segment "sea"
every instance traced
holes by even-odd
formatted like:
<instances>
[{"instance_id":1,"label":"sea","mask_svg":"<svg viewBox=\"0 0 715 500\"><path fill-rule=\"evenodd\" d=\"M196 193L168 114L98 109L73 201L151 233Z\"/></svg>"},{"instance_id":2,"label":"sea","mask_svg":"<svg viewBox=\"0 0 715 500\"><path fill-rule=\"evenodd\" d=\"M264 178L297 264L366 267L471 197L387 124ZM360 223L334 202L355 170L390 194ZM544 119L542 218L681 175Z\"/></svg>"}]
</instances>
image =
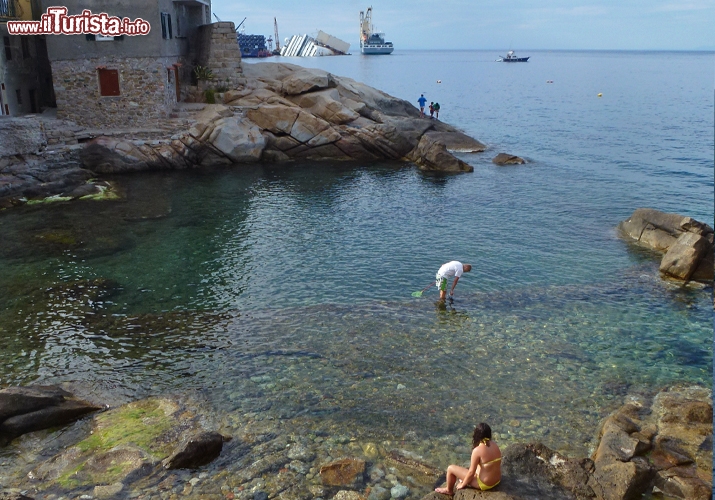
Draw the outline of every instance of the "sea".
<instances>
[{"instance_id":1,"label":"sea","mask_svg":"<svg viewBox=\"0 0 715 500\"><path fill-rule=\"evenodd\" d=\"M438 118L488 145L483 153L455 153L474 168L474 173L443 175L424 173L411 164L393 162L260 164L113 177L125 197L119 201L82 201L23 206L0 213L0 385L63 384L83 397L114 406L151 395L198 394L224 434L237 433L247 420L275 427L275 432L307 436L344 436L343 443L376 444L386 451L396 446L439 468L468 459L465 450L476 422L489 422L500 445L537 440L568 456L586 456L594 450L599 422L623 403L673 385L713 385L713 288L663 282L658 273L660 256L621 238L616 227L640 206L681 214L713 225L715 52L561 51L517 51L528 63L500 64L498 51L397 51L391 55L269 59L347 76L416 105L421 94L441 107ZM0 476L8 486L38 458L38 441L20 439L0 452ZM431 283L440 265L453 259L473 266L459 281L453 303L441 304L433 286L420 297L411 296ZM490 160L501 151L525 158L525 165L497 166ZM266 64L265 60L244 60L244 64ZM427 492L414 488L411 499ZM210 477L219 466L205 467Z\"/></svg>"}]
</instances>

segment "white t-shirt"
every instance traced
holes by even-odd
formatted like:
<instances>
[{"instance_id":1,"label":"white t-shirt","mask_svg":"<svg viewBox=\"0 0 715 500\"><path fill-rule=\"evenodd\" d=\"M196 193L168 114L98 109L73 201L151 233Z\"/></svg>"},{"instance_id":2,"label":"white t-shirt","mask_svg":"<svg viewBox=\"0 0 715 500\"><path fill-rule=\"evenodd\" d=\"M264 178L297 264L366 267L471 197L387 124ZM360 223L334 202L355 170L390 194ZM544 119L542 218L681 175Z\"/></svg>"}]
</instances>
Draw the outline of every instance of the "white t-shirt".
<instances>
[{"instance_id":1,"label":"white t-shirt","mask_svg":"<svg viewBox=\"0 0 715 500\"><path fill-rule=\"evenodd\" d=\"M441 266L437 274L439 276L448 277L452 276L461 277L463 273L463 265L458 261L451 261Z\"/></svg>"}]
</instances>

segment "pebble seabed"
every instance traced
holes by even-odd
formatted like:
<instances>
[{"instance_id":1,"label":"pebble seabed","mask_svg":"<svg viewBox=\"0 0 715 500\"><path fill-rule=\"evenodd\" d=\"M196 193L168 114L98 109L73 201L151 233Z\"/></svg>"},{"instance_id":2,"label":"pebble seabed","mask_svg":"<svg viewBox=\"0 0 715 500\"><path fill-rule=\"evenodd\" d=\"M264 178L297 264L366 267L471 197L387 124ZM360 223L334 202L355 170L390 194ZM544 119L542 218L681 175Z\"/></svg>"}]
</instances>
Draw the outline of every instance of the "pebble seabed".
<instances>
[{"instance_id":1,"label":"pebble seabed","mask_svg":"<svg viewBox=\"0 0 715 500\"><path fill-rule=\"evenodd\" d=\"M237 313L184 312L126 317L97 314L85 316L84 342L92 331L113 331L114 338L96 338L84 361L97 367L111 343L123 340L119 332L156 331L134 346L136 360L96 385L75 384L78 394L117 404L141 397L135 387L147 387L147 394L171 393L178 383L198 408L204 409L210 426L231 437L218 460L196 471L156 471L138 481L114 487L123 498L332 498L337 490L321 486L320 467L340 458L358 458L368 462L364 483L351 487L371 499L420 498L433 488L433 479L394 468L385 457L394 450L442 470L450 463L464 463L469 458L471 430L477 421L490 421L502 449L512 443L539 441L570 456L587 456L592 451L598 422L627 399L654 393L660 385L677 381L698 382L709 368L707 349L702 347L707 325L685 321L682 331L669 335L667 323L650 322L647 335L625 326L633 323L642 312L625 312L612 297L625 287L622 282L588 287L547 287L530 291L464 296L455 307L425 307L424 302L383 303L366 306L316 306L243 316ZM0 477L9 478L3 486L17 486L31 468L76 441L89 430L87 421L62 431L28 434L0 453ZM645 307L656 296L673 293L683 313L709 305L704 292L676 293L641 271L620 278L637 289ZM69 494L50 488L34 495L45 499L100 498L108 490L78 489ZM144 369L131 384L124 372ZM205 333L201 341L188 340L198 327ZM612 307L604 307L604 297L610 297ZM650 316L660 314L647 306Z\"/></svg>"}]
</instances>

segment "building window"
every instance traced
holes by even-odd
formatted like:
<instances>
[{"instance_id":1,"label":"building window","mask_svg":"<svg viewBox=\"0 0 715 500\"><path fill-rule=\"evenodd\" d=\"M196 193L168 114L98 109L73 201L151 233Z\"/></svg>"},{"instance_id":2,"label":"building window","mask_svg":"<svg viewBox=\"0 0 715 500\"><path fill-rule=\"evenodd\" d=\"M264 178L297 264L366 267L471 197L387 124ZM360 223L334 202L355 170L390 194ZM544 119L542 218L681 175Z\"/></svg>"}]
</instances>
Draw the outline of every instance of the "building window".
<instances>
[{"instance_id":1,"label":"building window","mask_svg":"<svg viewBox=\"0 0 715 500\"><path fill-rule=\"evenodd\" d=\"M27 36L23 36L22 38L21 36L21 43L22 55L23 59L27 59L31 57L29 45L29 40Z\"/></svg>"},{"instance_id":2,"label":"building window","mask_svg":"<svg viewBox=\"0 0 715 500\"><path fill-rule=\"evenodd\" d=\"M101 96L119 96L120 94L118 70L102 69L98 69L100 93Z\"/></svg>"},{"instance_id":3,"label":"building window","mask_svg":"<svg viewBox=\"0 0 715 500\"><path fill-rule=\"evenodd\" d=\"M171 14L162 12L161 15L162 39L173 39L172 31Z\"/></svg>"},{"instance_id":4,"label":"building window","mask_svg":"<svg viewBox=\"0 0 715 500\"><path fill-rule=\"evenodd\" d=\"M21 89L16 89L16 93L17 103L18 105L22 105L22 94Z\"/></svg>"},{"instance_id":5,"label":"building window","mask_svg":"<svg viewBox=\"0 0 715 500\"><path fill-rule=\"evenodd\" d=\"M6 37L3 37L4 44L5 56L6 60L8 61L12 60L12 50L9 36L4 36Z\"/></svg>"}]
</instances>

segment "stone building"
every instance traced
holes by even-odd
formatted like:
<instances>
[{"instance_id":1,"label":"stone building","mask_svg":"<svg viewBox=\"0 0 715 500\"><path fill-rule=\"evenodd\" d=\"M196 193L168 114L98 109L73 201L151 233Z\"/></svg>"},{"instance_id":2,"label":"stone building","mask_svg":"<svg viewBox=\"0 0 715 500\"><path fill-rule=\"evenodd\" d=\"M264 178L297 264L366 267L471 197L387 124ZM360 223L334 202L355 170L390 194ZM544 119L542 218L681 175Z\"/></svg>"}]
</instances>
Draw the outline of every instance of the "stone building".
<instances>
[{"instance_id":1,"label":"stone building","mask_svg":"<svg viewBox=\"0 0 715 500\"><path fill-rule=\"evenodd\" d=\"M147 21L152 29L146 34L133 36L58 35L49 35L47 46L52 71L57 107L57 116L91 128L121 128L155 126L165 120L191 84L195 82L193 70L206 51L198 49L198 40L203 38L211 18L211 0L144 0L140 2L129 0L71 0L60 3L67 8L67 15L80 15L86 9L93 13ZM58 3L53 0L40 0L44 11ZM240 72L240 60L233 70Z\"/></svg>"},{"instance_id":2,"label":"stone building","mask_svg":"<svg viewBox=\"0 0 715 500\"><path fill-rule=\"evenodd\" d=\"M36 35L10 35L6 22L19 20L28 21L38 17L37 7L29 0L0 0L0 116L18 116L30 113L38 113L48 107L54 107L54 100L50 67L47 57L46 40L44 36Z\"/></svg>"}]
</instances>

